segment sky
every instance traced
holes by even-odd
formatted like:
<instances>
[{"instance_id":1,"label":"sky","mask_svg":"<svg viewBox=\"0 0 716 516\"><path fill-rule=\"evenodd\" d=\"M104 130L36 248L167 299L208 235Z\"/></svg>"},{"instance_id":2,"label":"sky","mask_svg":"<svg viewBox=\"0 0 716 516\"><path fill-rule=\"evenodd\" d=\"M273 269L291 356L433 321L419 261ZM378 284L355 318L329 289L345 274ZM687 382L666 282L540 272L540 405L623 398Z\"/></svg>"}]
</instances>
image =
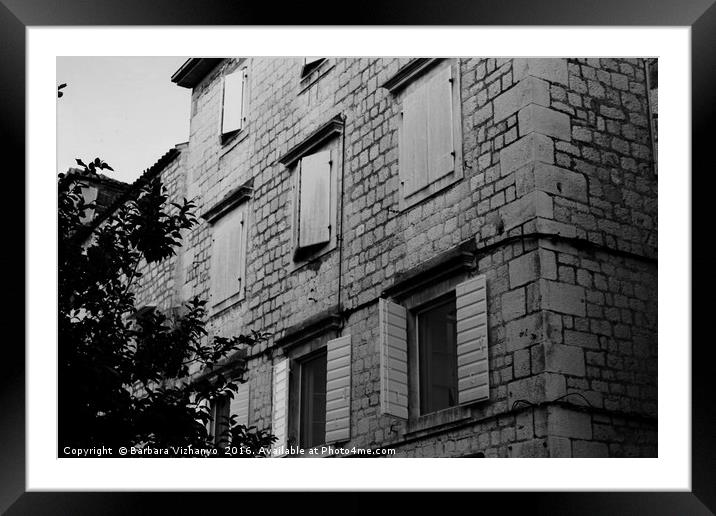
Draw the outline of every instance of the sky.
<instances>
[{"instance_id":1,"label":"sky","mask_svg":"<svg viewBox=\"0 0 716 516\"><path fill-rule=\"evenodd\" d=\"M188 140L190 111L190 90L175 85L170 78L186 59L185 57L57 57L57 84L68 83L57 103L57 172L65 172L79 158L86 162L98 157L111 165L115 172L104 172L112 177L127 182L132 182L174 145Z\"/></svg>"}]
</instances>

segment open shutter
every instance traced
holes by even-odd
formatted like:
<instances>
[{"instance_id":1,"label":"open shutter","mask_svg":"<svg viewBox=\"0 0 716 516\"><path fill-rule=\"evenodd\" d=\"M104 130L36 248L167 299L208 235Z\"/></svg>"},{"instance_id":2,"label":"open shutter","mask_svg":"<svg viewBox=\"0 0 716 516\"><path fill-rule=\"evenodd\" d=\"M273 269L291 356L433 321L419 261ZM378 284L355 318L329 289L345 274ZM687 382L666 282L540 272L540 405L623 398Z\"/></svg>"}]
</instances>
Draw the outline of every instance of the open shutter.
<instances>
[{"instance_id":1,"label":"open shutter","mask_svg":"<svg viewBox=\"0 0 716 516\"><path fill-rule=\"evenodd\" d=\"M226 281L228 273L229 237L227 233L228 226L224 223L225 219L218 221L213 228L212 252L211 265L211 301L213 306L226 299L227 285Z\"/></svg>"},{"instance_id":2,"label":"open shutter","mask_svg":"<svg viewBox=\"0 0 716 516\"><path fill-rule=\"evenodd\" d=\"M277 448L281 448L286 449L287 443L288 403L288 390L289 376L288 359L282 359L275 364L273 370L273 385L272 408L272 434L276 436L277 440L273 445Z\"/></svg>"},{"instance_id":3,"label":"open shutter","mask_svg":"<svg viewBox=\"0 0 716 516\"><path fill-rule=\"evenodd\" d=\"M347 335L327 342L326 410L326 444L350 440L351 366L351 336Z\"/></svg>"},{"instance_id":4,"label":"open shutter","mask_svg":"<svg viewBox=\"0 0 716 516\"><path fill-rule=\"evenodd\" d=\"M400 137L400 156L399 169L400 179L403 185L403 195L406 197L428 185L428 149L427 134L428 128L427 89L423 87L404 97L402 113L402 125Z\"/></svg>"},{"instance_id":5,"label":"open shutter","mask_svg":"<svg viewBox=\"0 0 716 516\"><path fill-rule=\"evenodd\" d=\"M428 154L429 158L428 179L431 183L453 171L455 158L453 136L452 90L453 86L452 75L452 67L448 66L440 71L427 85L428 103L427 129L428 133Z\"/></svg>"},{"instance_id":6,"label":"open shutter","mask_svg":"<svg viewBox=\"0 0 716 516\"><path fill-rule=\"evenodd\" d=\"M384 299L379 299L380 352L381 394L381 413L393 415L404 419L408 419L407 338L407 332L406 309L402 306Z\"/></svg>"},{"instance_id":7,"label":"open shutter","mask_svg":"<svg viewBox=\"0 0 716 516\"><path fill-rule=\"evenodd\" d=\"M458 385L458 398L460 404L470 403L489 399L488 341L487 326L487 313L486 280L483 274L458 285L456 289Z\"/></svg>"},{"instance_id":8,"label":"open shutter","mask_svg":"<svg viewBox=\"0 0 716 516\"><path fill-rule=\"evenodd\" d=\"M215 305L234 295L241 290L243 278L243 259L245 244L244 215L242 209L236 209L218 220L214 226L213 231L211 287L212 304Z\"/></svg>"},{"instance_id":9,"label":"open shutter","mask_svg":"<svg viewBox=\"0 0 716 516\"><path fill-rule=\"evenodd\" d=\"M299 248L328 242L330 238L330 191L331 155L330 151L325 151L303 157L300 162L300 199L299 232Z\"/></svg>"},{"instance_id":10,"label":"open shutter","mask_svg":"<svg viewBox=\"0 0 716 516\"><path fill-rule=\"evenodd\" d=\"M230 415L235 416L235 423L241 425L248 426L249 418L249 401L250 387L248 383L244 383L239 385L236 393L230 403Z\"/></svg>"},{"instance_id":11,"label":"open shutter","mask_svg":"<svg viewBox=\"0 0 716 516\"><path fill-rule=\"evenodd\" d=\"M224 78L224 90L222 120L222 134L224 134L241 129L243 124L243 95L245 70L244 69L228 74Z\"/></svg>"},{"instance_id":12,"label":"open shutter","mask_svg":"<svg viewBox=\"0 0 716 516\"><path fill-rule=\"evenodd\" d=\"M240 224L241 228L240 239L240 246L238 250L239 258L238 270L239 286L239 291L244 292L246 287L246 258L248 251L248 228L247 213L242 211L242 214Z\"/></svg>"}]
</instances>

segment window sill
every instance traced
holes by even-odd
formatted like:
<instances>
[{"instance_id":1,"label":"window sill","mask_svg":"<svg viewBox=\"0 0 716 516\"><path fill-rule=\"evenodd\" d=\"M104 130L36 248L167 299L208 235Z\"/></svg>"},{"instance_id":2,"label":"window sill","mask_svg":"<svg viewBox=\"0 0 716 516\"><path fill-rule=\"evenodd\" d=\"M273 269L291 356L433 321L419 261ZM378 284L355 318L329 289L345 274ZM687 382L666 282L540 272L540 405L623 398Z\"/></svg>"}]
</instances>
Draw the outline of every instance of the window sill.
<instances>
[{"instance_id":1,"label":"window sill","mask_svg":"<svg viewBox=\"0 0 716 516\"><path fill-rule=\"evenodd\" d=\"M303 249L296 249L293 254L292 263L289 269L290 274L306 268L311 268L317 261L331 253L337 247L334 241L323 246L314 251ZM320 264L316 264L318 265L320 268Z\"/></svg>"},{"instance_id":2,"label":"window sill","mask_svg":"<svg viewBox=\"0 0 716 516\"><path fill-rule=\"evenodd\" d=\"M248 129L240 129L235 131L221 135L221 146L220 157L222 157L227 153L233 149L238 144L246 139L248 135Z\"/></svg>"},{"instance_id":3,"label":"window sill","mask_svg":"<svg viewBox=\"0 0 716 516\"><path fill-rule=\"evenodd\" d=\"M408 421L405 437L409 438L416 437L420 435L428 435L434 431L442 430L444 427L461 423L468 420L472 417L471 410L465 406L455 406L435 412L430 414L422 415Z\"/></svg>"},{"instance_id":4,"label":"window sill","mask_svg":"<svg viewBox=\"0 0 716 516\"><path fill-rule=\"evenodd\" d=\"M245 298L245 292L241 291L218 303L217 303L211 307L210 318L214 318L224 314L226 312L237 305L239 305Z\"/></svg>"},{"instance_id":5,"label":"window sill","mask_svg":"<svg viewBox=\"0 0 716 516\"><path fill-rule=\"evenodd\" d=\"M463 178L462 172L454 171L454 172L428 185L422 189L411 194L407 198L401 195L399 207L400 211L405 211L432 198L454 186Z\"/></svg>"}]
</instances>

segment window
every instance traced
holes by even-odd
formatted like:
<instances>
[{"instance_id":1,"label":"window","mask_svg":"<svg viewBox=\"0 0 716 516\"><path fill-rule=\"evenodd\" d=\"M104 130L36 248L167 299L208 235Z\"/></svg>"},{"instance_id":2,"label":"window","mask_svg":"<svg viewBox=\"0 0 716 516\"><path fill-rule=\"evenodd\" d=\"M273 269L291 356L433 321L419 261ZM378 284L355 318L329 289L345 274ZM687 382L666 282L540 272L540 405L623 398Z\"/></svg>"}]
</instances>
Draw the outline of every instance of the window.
<instances>
[{"instance_id":1,"label":"window","mask_svg":"<svg viewBox=\"0 0 716 516\"><path fill-rule=\"evenodd\" d=\"M247 226L245 218L245 207L239 207L223 215L214 222L213 228L210 295L212 308L217 311L221 310L242 299L245 291L245 284L244 280L247 232Z\"/></svg>"},{"instance_id":2,"label":"window","mask_svg":"<svg viewBox=\"0 0 716 516\"><path fill-rule=\"evenodd\" d=\"M298 363L300 380L299 417L299 445L304 449L324 444L326 432L326 370L327 364L325 350Z\"/></svg>"},{"instance_id":3,"label":"window","mask_svg":"<svg viewBox=\"0 0 716 516\"><path fill-rule=\"evenodd\" d=\"M399 125L399 168L401 191L401 204L403 208L411 206L453 183L462 177L462 158L459 77L459 68L457 64L448 60L413 79L409 85L401 83L402 92L400 96L402 107Z\"/></svg>"},{"instance_id":4,"label":"window","mask_svg":"<svg viewBox=\"0 0 716 516\"><path fill-rule=\"evenodd\" d=\"M222 122L221 129L222 141L227 141L234 135L245 127L246 115L246 110L248 98L247 77L247 69L244 67L232 73L227 74L224 78L222 114Z\"/></svg>"},{"instance_id":5,"label":"window","mask_svg":"<svg viewBox=\"0 0 716 516\"><path fill-rule=\"evenodd\" d=\"M327 334L317 339L309 339L293 348L289 357L279 360L273 367L272 420L272 433L278 438L275 447L299 446L305 450L322 445L348 441L350 436L351 378L351 336L347 335L329 340Z\"/></svg>"},{"instance_id":6,"label":"window","mask_svg":"<svg viewBox=\"0 0 716 516\"><path fill-rule=\"evenodd\" d=\"M211 418L208 424L209 426L209 433L214 442L218 446L222 446L228 444L228 436L230 415L229 408L229 401L224 398L219 398L211 404Z\"/></svg>"},{"instance_id":7,"label":"window","mask_svg":"<svg viewBox=\"0 0 716 516\"><path fill-rule=\"evenodd\" d=\"M230 438L228 433L233 419L234 424L248 426L249 412L249 394L250 392L248 383L238 384L237 391L231 399L224 397L219 398L213 401L210 406L210 419L207 425L207 429L211 438L217 446L223 446L229 444Z\"/></svg>"},{"instance_id":8,"label":"window","mask_svg":"<svg viewBox=\"0 0 716 516\"><path fill-rule=\"evenodd\" d=\"M455 299L452 295L451 298L429 308L420 311L416 314L420 385L419 389L421 414L435 412L458 404L457 359L457 336Z\"/></svg>"},{"instance_id":9,"label":"window","mask_svg":"<svg viewBox=\"0 0 716 516\"><path fill-rule=\"evenodd\" d=\"M294 252L294 262L298 262L298 267L336 247L337 237L337 201L339 184L342 167L342 157L338 138L343 132L343 118L337 115L311 133L282 156L278 160L291 171L293 178L292 240Z\"/></svg>"},{"instance_id":10,"label":"window","mask_svg":"<svg viewBox=\"0 0 716 516\"><path fill-rule=\"evenodd\" d=\"M484 274L458 283L456 279L447 280L409 295L403 299L404 305L382 298L379 304L381 391L381 413L413 421L422 420L425 416L453 407L489 400L489 388L486 281Z\"/></svg>"},{"instance_id":11,"label":"window","mask_svg":"<svg viewBox=\"0 0 716 516\"><path fill-rule=\"evenodd\" d=\"M296 240L296 248L299 250L327 244L331 238L331 206L332 202L331 187L332 163L330 151L324 151L303 157L299 162L297 171L298 181Z\"/></svg>"}]
</instances>

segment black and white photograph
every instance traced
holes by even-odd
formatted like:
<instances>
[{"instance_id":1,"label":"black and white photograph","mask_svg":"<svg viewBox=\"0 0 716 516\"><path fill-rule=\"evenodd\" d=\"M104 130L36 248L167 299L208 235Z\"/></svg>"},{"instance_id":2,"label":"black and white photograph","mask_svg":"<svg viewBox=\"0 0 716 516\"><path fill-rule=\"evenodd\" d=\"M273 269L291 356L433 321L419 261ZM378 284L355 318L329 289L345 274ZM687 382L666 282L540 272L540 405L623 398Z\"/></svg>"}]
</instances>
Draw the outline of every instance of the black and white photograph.
<instances>
[{"instance_id":1,"label":"black and white photograph","mask_svg":"<svg viewBox=\"0 0 716 516\"><path fill-rule=\"evenodd\" d=\"M58 333L57 457L65 458L510 458L658 458L658 151L659 59L655 57L363 57L250 55L241 57L57 57Z\"/></svg>"},{"instance_id":2,"label":"black and white photograph","mask_svg":"<svg viewBox=\"0 0 716 516\"><path fill-rule=\"evenodd\" d=\"M24 297L11 297L25 312L19 340L9 311L0 402L0 512L9 516L69 514L195 514L211 510L399 513L443 496L453 512L462 504L483 512L496 502L508 514L714 514L714 449L709 299L713 278L707 226L714 105L714 0L561 4L557 2L456 3L362 6L336 24L311 7L178 0L145 2L0 0L2 140L6 146L6 258L24 259L24 266L5 269L8 280L25 275ZM24 193L25 210L9 203L16 192Z\"/></svg>"}]
</instances>

